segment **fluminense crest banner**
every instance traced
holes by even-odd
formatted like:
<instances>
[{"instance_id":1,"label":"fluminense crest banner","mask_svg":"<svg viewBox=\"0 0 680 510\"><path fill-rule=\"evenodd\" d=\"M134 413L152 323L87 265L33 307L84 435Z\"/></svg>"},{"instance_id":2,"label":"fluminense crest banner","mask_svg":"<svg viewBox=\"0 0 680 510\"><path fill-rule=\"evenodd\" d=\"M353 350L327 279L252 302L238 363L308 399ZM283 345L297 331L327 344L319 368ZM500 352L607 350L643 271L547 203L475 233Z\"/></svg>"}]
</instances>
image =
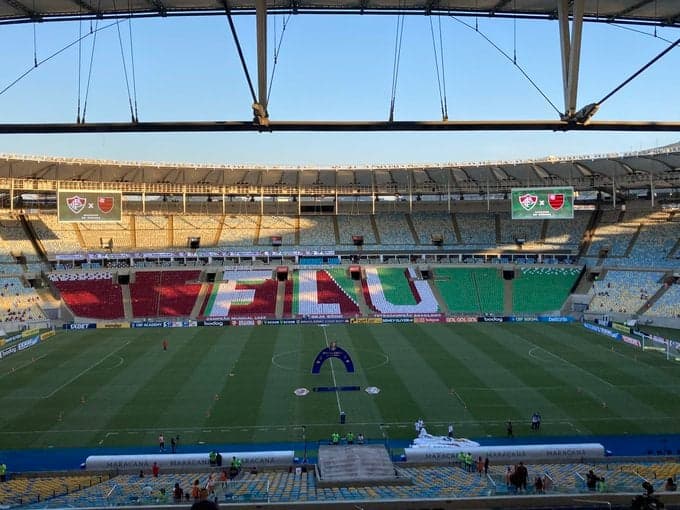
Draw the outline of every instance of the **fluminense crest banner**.
<instances>
[{"instance_id":1,"label":"fluminense crest banner","mask_svg":"<svg viewBox=\"0 0 680 510\"><path fill-rule=\"evenodd\" d=\"M120 222L122 213L122 195L120 191L104 191L60 190L58 193L58 218L60 222Z\"/></svg>"},{"instance_id":2,"label":"fluminense crest banner","mask_svg":"<svg viewBox=\"0 0 680 510\"><path fill-rule=\"evenodd\" d=\"M511 191L511 211L513 220L534 219L573 219L574 215L574 191L572 187L544 187L540 188L513 188Z\"/></svg>"}]
</instances>

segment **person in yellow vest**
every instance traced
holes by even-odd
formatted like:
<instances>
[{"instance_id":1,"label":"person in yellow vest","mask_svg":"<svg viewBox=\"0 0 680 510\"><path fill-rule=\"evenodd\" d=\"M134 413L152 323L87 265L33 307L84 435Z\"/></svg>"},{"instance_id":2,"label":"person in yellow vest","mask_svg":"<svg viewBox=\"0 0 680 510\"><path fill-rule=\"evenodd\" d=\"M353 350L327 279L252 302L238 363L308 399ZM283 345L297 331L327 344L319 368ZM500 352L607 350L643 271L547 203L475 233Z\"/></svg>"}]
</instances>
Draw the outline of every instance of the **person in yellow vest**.
<instances>
[{"instance_id":1,"label":"person in yellow vest","mask_svg":"<svg viewBox=\"0 0 680 510\"><path fill-rule=\"evenodd\" d=\"M331 441L333 445L338 445L340 441L340 437L339 433L335 432L331 434Z\"/></svg>"},{"instance_id":2,"label":"person in yellow vest","mask_svg":"<svg viewBox=\"0 0 680 510\"><path fill-rule=\"evenodd\" d=\"M6 480L7 467L5 463L3 462L4 463L0 463L0 482L5 482Z\"/></svg>"}]
</instances>

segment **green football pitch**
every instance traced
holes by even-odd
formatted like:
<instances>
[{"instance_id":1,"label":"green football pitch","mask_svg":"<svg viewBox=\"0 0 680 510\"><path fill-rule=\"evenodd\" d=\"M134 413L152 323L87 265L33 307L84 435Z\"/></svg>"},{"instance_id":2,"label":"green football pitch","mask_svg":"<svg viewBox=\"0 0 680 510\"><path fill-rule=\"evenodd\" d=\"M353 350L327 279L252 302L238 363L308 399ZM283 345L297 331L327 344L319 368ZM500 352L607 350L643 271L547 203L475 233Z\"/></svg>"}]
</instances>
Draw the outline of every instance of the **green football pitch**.
<instances>
[{"instance_id":1,"label":"green football pitch","mask_svg":"<svg viewBox=\"0 0 680 510\"><path fill-rule=\"evenodd\" d=\"M431 434L444 434L449 423L453 423L458 437L505 437L505 421L513 420L516 435L530 435L529 419L536 410L543 416L543 435L634 434L677 432L680 415L680 365L652 352L644 352L587 331L581 325L547 324L386 324L382 325L275 326L218 328L96 330L61 332L37 346L0 361L0 449L33 447L155 445L158 434L179 435L183 444L300 441L304 430L307 441L326 439L333 431L361 433L370 438L413 438L413 422L421 416ZM316 354L334 340L352 356L356 372L348 374L339 360L326 360L319 375L310 374ZM360 386L359 391L317 392L313 388L327 386ZM339 426L339 411L346 413L347 423ZM309 389L307 396L296 396L295 389ZM368 394L366 387L378 387L379 394Z\"/></svg>"}]
</instances>

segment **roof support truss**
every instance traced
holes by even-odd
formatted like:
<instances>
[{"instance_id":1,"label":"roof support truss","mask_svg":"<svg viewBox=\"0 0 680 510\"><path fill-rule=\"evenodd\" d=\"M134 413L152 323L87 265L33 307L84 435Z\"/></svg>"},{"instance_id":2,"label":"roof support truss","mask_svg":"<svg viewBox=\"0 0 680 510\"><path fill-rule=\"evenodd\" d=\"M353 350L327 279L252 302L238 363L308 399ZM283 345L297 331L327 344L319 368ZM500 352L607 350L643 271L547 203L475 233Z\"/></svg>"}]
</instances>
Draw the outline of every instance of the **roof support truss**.
<instances>
[{"instance_id":1,"label":"roof support truss","mask_svg":"<svg viewBox=\"0 0 680 510\"><path fill-rule=\"evenodd\" d=\"M35 11L31 9L22 3L16 0L4 0L5 3L9 5L13 8L23 13L31 19L34 20L40 20L41 16Z\"/></svg>"}]
</instances>

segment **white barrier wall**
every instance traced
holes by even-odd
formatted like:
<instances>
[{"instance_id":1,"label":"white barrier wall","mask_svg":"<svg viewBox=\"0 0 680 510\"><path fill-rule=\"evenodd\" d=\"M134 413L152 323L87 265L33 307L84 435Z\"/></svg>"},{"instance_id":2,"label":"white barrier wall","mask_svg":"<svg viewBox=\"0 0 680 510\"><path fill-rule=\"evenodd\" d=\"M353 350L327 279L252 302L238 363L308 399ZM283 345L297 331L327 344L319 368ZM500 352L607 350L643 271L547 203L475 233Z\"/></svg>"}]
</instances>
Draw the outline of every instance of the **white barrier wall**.
<instances>
[{"instance_id":1,"label":"white barrier wall","mask_svg":"<svg viewBox=\"0 0 680 510\"><path fill-rule=\"evenodd\" d=\"M440 463L453 463L458 462L458 452L470 453L474 459L488 457L491 462L501 463L528 462L562 461L577 462L584 458L591 459L605 456L604 446L598 443L584 443L580 444L553 444L531 445L484 446L465 448L425 448L421 447L405 449L406 461L433 464Z\"/></svg>"},{"instance_id":2,"label":"white barrier wall","mask_svg":"<svg viewBox=\"0 0 680 510\"><path fill-rule=\"evenodd\" d=\"M155 461L161 469L169 469L176 470L209 467L209 452L204 453L170 454L118 455L98 455L86 457L85 466L86 470L150 470ZM294 451L236 452L219 452L222 456L222 466L228 469L234 456L241 460L243 467L273 467L288 466L294 463Z\"/></svg>"}]
</instances>

